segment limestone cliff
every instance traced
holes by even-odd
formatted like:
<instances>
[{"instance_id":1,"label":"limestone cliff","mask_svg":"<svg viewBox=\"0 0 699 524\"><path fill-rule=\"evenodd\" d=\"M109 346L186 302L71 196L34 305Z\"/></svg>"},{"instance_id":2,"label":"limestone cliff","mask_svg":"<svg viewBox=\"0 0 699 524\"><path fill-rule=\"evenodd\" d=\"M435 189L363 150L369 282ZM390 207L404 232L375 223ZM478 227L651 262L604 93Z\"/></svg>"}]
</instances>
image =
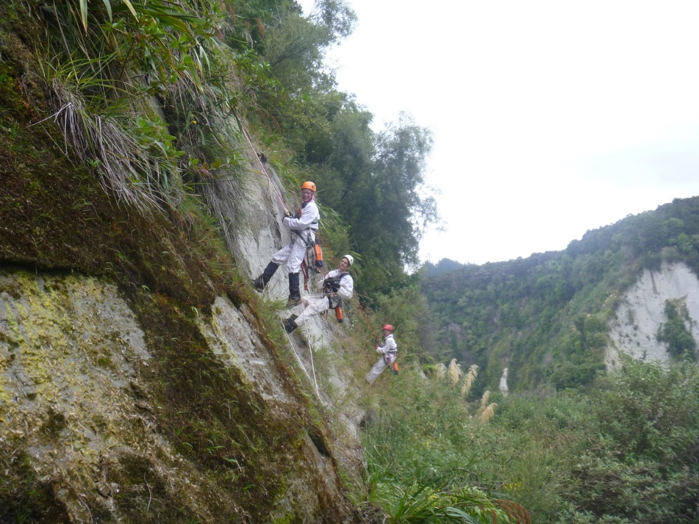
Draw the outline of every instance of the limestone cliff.
<instances>
[{"instance_id":1,"label":"limestone cliff","mask_svg":"<svg viewBox=\"0 0 699 524\"><path fill-rule=\"evenodd\" d=\"M610 324L610 345L604 358L609 369L616 369L620 364L621 353L637 359L664 361L669 359L668 344L659 340L658 335L659 331L668 320L665 313L666 303L672 301L682 306L682 311L686 314L683 320L686 328L695 340L699 340L699 279L685 264L664 262L658 270L644 269L636 283L623 293L614 319Z\"/></svg>"}]
</instances>

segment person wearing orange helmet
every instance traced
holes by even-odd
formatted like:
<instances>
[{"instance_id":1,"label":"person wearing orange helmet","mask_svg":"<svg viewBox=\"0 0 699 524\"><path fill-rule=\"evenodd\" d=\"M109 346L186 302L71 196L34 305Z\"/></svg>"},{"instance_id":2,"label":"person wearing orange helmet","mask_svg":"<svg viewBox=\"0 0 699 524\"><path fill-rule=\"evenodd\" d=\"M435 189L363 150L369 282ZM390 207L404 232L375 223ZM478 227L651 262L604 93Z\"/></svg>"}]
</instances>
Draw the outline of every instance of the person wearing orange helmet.
<instances>
[{"instance_id":1,"label":"person wearing orange helmet","mask_svg":"<svg viewBox=\"0 0 699 524\"><path fill-rule=\"evenodd\" d=\"M287 270L289 282L289 298L286 306L296 305L301 302L299 279L299 273L307 248L315 243L315 232L319 226L320 216L318 208L315 202L316 185L312 181L307 181L302 184L301 191L301 206L295 214L287 212L281 222L291 230L291 241L274 255L262 274L252 281L254 286L259 292L263 291L279 266L284 263Z\"/></svg>"},{"instance_id":2,"label":"person wearing orange helmet","mask_svg":"<svg viewBox=\"0 0 699 524\"><path fill-rule=\"evenodd\" d=\"M378 377L387 367L391 367L395 363L398 348L393 336L393 325L387 324L382 328L385 339L383 345L377 347L376 351L382 355L381 357L366 375L366 379L369 384L373 384Z\"/></svg>"}]
</instances>

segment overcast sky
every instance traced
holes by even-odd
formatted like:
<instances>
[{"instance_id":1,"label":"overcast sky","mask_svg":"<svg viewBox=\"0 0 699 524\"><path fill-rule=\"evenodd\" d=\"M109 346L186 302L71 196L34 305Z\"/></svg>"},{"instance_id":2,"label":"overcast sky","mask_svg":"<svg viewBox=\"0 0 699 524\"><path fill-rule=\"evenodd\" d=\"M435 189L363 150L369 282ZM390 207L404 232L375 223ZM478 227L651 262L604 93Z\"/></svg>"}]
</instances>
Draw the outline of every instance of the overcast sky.
<instances>
[{"instance_id":1,"label":"overcast sky","mask_svg":"<svg viewBox=\"0 0 699 524\"><path fill-rule=\"evenodd\" d=\"M337 69L338 89L355 94L358 102L375 115L374 129L380 130L386 122L396 122L401 110L433 133L434 145L428 164L427 185L442 191L436 197L446 232L429 231L421 245L421 257L434 263L443 258L479 264L512 259L546 251L561 250L586 232L677 199L699 194L699 1L673 1L465 0L348 0L359 18L355 33L329 53L328 63ZM306 11L312 0L300 2Z\"/></svg>"}]
</instances>

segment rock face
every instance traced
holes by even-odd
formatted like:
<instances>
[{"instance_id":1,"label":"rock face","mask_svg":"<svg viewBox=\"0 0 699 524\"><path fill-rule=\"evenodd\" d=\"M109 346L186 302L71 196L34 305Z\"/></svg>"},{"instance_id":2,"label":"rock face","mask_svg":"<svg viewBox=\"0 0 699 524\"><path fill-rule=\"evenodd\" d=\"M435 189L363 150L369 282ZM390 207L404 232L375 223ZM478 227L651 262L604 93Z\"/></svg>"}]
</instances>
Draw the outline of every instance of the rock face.
<instances>
[{"instance_id":1,"label":"rock face","mask_svg":"<svg viewBox=\"0 0 699 524\"><path fill-rule=\"evenodd\" d=\"M270 163L261 161L251 142L246 139L243 151L254 173L245 178L226 175L206 186L205 191L209 207L222 225L228 248L251 279L261 274L274 253L292 240L292 232L281 224L286 206L292 212L300 203L299 194L287 194L274 168ZM342 325L338 324L331 309L326 315L312 317L289 337L289 347L303 373L302 377L315 392L320 401L334 413L335 430L341 437L335 441L338 458L345 467L345 471L358 479L363 471L363 456L359 439L359 426L365 411L358 406L355 378L346 361L357 358L345 344L347 326L351 325L351 317ZM261 296L266 300L285 301L288 295L288 278L286 268L281 265ZM302 297L320 292L323 275L309 269L307 282L302 274L300 280ZM279 315L280 323L292 313L300 314L304 307L298 306L291 310L280 310ZM318 354L315 360L321 360L322 374L316 369L313 354ZM221 322L222 326L233 324L230 322ZM263 381L264 372L259 377Z\"/></svg>"},{"instance_id":2,"label":"rock face","mask_svg":"<svg viewBox=\"0 0 699 524\"><path fill-rule=\"evenodd\" d=\"M685 326L695 340L699 340L699 278L683 263L663 263L659 271L644 270L637 282L625 292L616 311L616 318L610 325L610 335L611 343L607 351L605 359L608 369L615 370L620 364L620 354L627 354L634 358L661 361L669 360L668 344L658 340L658 332L662 325L667 322L665 307L668 300L680 305L689 318L685 320Z\"/></svg>"},{"instance_id":3,"label":"rock face","mask_svg":"<svg viewBox=\"0 0 699 524\"><path fill-rule=\"evenodd\" d=\"M206 473L212 466L202 465L164 420L170 410L160 402L162 373L175 371L155 361L163 358L154 353L129 304L115 286L100 279L77 275L39 275L21 271L0 271L0 420L3 426L0 448L7 462L0 498L4 510L19 511L17 505L34 504L38 512L29 516L69 521L176 522L195 519L206 522L294 517L309 522L354 521L354 513L343 494L336 461L324 430L311 423L284 365L265 346L246 307L237 308L227 297L217 297L211 317L200 315L195 323L223 369L237 369L240 390L252 390L252 395L236 395L230 398L241 403L256 402L257 423L240 417L241 411L233 404L227 414L231 423L243 428L239 437L252 440L229 448L230 482L247 477L258 480L252 494L261 487L271 497L257 514L244 499L236 500L235 492L219 491L216 479ZM38 500L22 500L21 482L32 484ZM195 386L206 370L191 368ZM225 447L212 440L208 445L212 448ZM0 512L3 521L14 516ZM14 489L17 500L7 500ZM287 442L268 442L275 437Z\"/></svg>"},{"instance_id":4,"label":"rock face","mask_svg":"<svg viewBox=\"0 0 699 524\"><path fill-rule=\"evenodd\" d=\"M347 338L343 328L317 318L288 338L261 299L272 301L286 296L287 278L282 268L261 298L246 281L260 272L276 249L289 239L271 183L279 183L251 171L205 186L207 203L224 232L231 258L220 256L207 231L193 228L185 212L138 214L106 194L93 175L71 162L48 137L57 129L28 126L40 117L19 112L26 105L18 101L18 109L8 109L22 131L0 140L0 168L3 184L0 218L0 522L328 522L357 522L361 518L345 494L350 484L361 486L362 456L356 429L360 413L355 406L352 374L341 367Z\"/></svg>"}]
</instances>

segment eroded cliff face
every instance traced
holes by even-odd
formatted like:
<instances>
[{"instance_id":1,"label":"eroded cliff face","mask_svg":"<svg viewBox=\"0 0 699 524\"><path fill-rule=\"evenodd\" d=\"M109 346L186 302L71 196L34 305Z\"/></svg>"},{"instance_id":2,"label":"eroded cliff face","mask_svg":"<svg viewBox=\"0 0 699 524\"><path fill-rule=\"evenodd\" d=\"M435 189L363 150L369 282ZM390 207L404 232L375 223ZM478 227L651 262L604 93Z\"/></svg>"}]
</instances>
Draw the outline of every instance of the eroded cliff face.
<instances>
[{"instance_id":1,"label":"eroded cliff face","mask_svg":"<svg viewBox=\"0 0 699 524\"><path fill-rule=\"evenodd\" d=\"M163 361L151 347L130 306L115 286L96 278L77 275L48 275L17 270L0 272L0 369L3 434L1 444L9 469L22 479L17 486L15 475L6 475L4 490L20 495L22 481L43 487L42 499L25 502L46 503L69 520L88 521L92 518L119 521L175 521L191 519L214 522L261 515L219 484L195 458L202 451L228 470L226 476L232 485L245 478L250 495L269 497L266 519L291 515L313 521L348 519L352 515L348 505L343 517L341 484L327 437L310 419L282 362L277 362L256 333L249 309L236 307L227 297L217 297L211 316L198 315L193 321L207 343L196 349L214 360L208 368L172 369L174 358ZM171 400L201 423L220 427L180 428L185 439L163 419L173 415L173 406L162 406L163 392L153 383L168 379L161 374L181 373L189 376L190 395L218 395L219 401L201 399L200 409L224 408L221 420L205 420L185 398ZM231 374L219 385L237 388L236 394L207 388L207 372ZM6 499L3 505L13 507L18 518L22 509Z\"/></svg>"},{"instance_id":2,"label":"eroded cliff face","mask_svg":"<svg viewBox=\"0 0 699 524\"><path fill-rule=\"evenodd\" d=\"M617 369L621 363L621 354L625 354L637 359L664 361L669 359L668 344L657 339L659 330L667 321L665 310L667 301L674 301L688 315L684 320L685 326L695 340L699 340L699 279L684 263L663 263L660 269L656 271L645 269L635 284L623 294L616 312L616 319L610 323L610 334L611 344L606 353L605 362L610 370Z\"/></svg>"},{"instance_id":3,"label":"eroded cliff face","mask_svg":"<svg viewBox=\"0 0 699 524\"><path fill-rule=\"evenodd\" d=\"M363 454L359 440L359 427L365 412L360 406L360 383L364 383L362 370L357 371L357 349L350 338L353 312L348 302L345 306L347 317L345 324L338 324L331 309L326 315L312 317L288 338L286 346L293 356L294 367L300 368L300 378L315 394L317 399L332 415L337 457L351 476L358 482L363 470ZM247 177L223 176L203 188L209 206L221 225L229 251L234 254L244 274L251 279L261 274L275 252L292 240L292 232L281 224L286 207L293 210L300 204L298 193L287 194L273 166L261 158L245 133L241 150L251 168ZM282 305L288 296L288 276L285 266L281 265L261 295L263 300ZM323 274L309 269L307 282L301 275L302 296L320 293ZM283 320L293 312L299 314L303 309L301 305L292 310L279 309L277 315L280 328ZM325 273L331 264L334 268L337 261L326 260Z\"/></svg>"},{"instance_id":4,"label":"eroded cliff face","mask_svg":"<svg viewBox=\"0 0 699 524\"><path fill-rule=\"evenodd\" d=\"M0 200L0 465L0 521L101 522L353 522L361 519L345 494L349 483L360 482L362 455L356 435L357 410L352 376L341 367L351 353L343 328L315 318L288 343L280 325L248 283L288 237L279 225L280 211L269 188L270 179L250 169L228 183L212 183L205 197L225 231L231 258L216 249L211 231L197 226L178 210L140 214L104 192L93 175L64 155L51 137L59 134L49 121L30 127L41 119L21 89L25 72L20 63L3 63L0 163L3 190ZM286 280L281 269L264 300L286 295Z\"/></svg>"}]
</instances>

